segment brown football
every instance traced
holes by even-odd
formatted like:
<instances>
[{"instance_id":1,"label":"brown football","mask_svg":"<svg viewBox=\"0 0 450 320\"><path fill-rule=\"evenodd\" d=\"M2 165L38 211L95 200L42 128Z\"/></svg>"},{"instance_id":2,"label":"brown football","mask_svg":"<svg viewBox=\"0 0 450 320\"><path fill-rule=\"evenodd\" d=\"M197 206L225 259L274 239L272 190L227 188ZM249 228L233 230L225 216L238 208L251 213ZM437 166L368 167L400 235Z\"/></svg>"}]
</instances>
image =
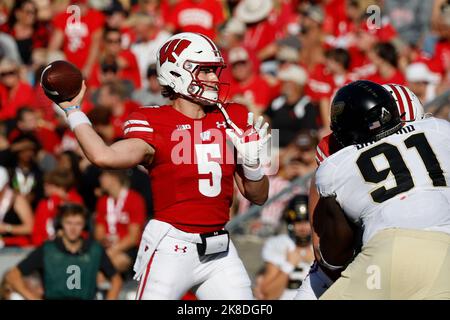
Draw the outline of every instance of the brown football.
<instances>
[{"instance_id":1,"label":"brown football","mask_svg":"<svg viewBox=\"0 0 450 320\"><path fill-rule=\"evenodd\" d=\"M51 63L45 67L41 75L41 85L47 97L56 103L72 100L81 90L83 78L80 70L74 65L66 61L60 60Z\"/></svg>"}]
</instances>

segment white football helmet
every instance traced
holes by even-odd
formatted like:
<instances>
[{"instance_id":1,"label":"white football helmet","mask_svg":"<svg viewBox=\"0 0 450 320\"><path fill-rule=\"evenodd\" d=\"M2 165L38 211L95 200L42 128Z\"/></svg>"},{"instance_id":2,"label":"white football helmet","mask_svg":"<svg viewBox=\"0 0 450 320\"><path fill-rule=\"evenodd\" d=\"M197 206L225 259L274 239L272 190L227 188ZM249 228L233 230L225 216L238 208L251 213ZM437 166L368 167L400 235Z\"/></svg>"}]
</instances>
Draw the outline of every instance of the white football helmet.
<instances>
[{"instance_id":1,"label":"white football helmet","mask_svg":"<svg viewBox=\"0 0 450 320\"><path fill-rule=\"evenodd\" d=\"M159 48L157 56L157 70L158 80L161 86L170 87L175 93L201 104L212 104L224 102L219 97L221 87L224 83L217 81L206 81L198 79L198 75L201 68L213 68L218 80L222 70L226 67L224 60L217 46L207 37L198 33L185 32L173 35Z\"/></svg>"},{"instance_id":2,"label":"white football helmet","mask_svg":"<svg viewBox=\"0 0 450 320\"><path fill-rule=\"evenodd\" d=\"M382 86L391 93L395 100L401 116L402 121L413 121L423 119L425 114L423 105L418 98L410 89L405 86L396 84L386 84Z\"/></svg>"}]
</instances>

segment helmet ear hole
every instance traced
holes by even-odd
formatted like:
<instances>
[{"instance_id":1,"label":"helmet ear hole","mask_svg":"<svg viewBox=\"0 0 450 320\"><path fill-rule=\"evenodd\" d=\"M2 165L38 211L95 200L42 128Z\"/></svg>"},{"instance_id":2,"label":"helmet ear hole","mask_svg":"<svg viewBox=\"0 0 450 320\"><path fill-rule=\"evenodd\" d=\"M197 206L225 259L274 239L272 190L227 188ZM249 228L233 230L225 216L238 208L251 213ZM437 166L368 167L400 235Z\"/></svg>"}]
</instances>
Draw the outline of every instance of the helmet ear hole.
<instances>
[{"instance_id":1,"label":"helmet ear hole","mask_svg":"<svg viewBox=\"0 0 450 320\"><path fill-rule=\"evenodd\" d=\"M182 76L178 73L174 71L170 71L170 75L171 74L176 77L180 77Z\"/></svg>"}]
</instances>

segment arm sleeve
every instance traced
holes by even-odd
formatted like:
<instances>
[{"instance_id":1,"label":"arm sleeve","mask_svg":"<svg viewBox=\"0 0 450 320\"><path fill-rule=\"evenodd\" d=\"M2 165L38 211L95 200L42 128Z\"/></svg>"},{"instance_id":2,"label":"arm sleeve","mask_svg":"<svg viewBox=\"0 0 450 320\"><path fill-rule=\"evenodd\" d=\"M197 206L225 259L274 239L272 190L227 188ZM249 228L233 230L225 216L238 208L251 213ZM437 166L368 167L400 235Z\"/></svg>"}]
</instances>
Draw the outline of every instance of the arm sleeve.
<instances>
[{"instance_id":1,"label":"arm sleeve","mask_svg":"<svg viewBox=\"0 0 450 320\"><path fill-rule=\"evenodd\" d=\"M105 250L102 247L102 254L100 264L100 271L109 279L113 277L117 272L117 271L112 264L111 260L110 259L107 255Z\"/></svg>"},{"instance_id":2,"label":"arm sleeve","mask_svg":"<svg viewBox=\"0 0 450 320\"><path fill-rule=\"evenodd\" d=\"M41 246L35 250L30 253L26 258L19 263L17 267L23 275L28 275L34 272L34 271L41 270L43 269L44 261L43 247Z\"/></svg>"}]
</instances>

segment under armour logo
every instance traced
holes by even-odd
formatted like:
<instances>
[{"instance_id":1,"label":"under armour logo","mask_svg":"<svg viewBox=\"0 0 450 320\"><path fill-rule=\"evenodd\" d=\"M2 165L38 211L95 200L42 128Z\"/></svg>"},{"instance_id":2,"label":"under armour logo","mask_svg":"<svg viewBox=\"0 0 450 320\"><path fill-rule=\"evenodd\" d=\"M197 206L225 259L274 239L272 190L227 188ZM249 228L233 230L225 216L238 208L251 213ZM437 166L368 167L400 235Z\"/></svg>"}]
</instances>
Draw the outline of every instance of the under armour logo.
<instances>
[{"instance_id":1,"label":"under armour logo","mask_svg":"<svg viewBox=\"0 0 450 320\"><path fill-rule=\"evenodd\" d=\"M226 122L224 121L221 122L217 121L216 124L217 128L222 128L220 127L226 128Z\"/></svg>"},{"instance_id":2,"label":"under armour logo","mask_svg":"<svg viewBox=\"0 0 450 320\"><path fill-rule=\"evenodd\" d=\"M179 252L180 250L184 253L186 253L187 249L187 246L181 247L180 247L177 245L175 245L175 249L174 250L175 252Z\"/></svg>"}]
</instances>

